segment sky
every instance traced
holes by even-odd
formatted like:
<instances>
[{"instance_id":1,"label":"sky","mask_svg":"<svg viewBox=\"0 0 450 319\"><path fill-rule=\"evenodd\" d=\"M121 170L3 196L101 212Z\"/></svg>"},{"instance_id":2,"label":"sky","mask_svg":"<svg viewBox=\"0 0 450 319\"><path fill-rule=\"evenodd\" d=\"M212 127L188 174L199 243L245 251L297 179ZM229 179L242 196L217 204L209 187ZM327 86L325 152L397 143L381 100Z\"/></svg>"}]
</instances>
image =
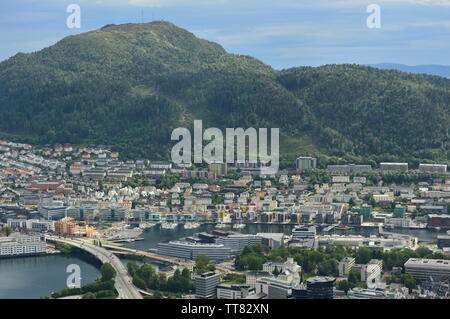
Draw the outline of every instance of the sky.
<instances>
[{"instance_id":1,"label":"sky","mask_svg":"<svg viewBox=\"0 0 450 319\"><path fill-rule=\"evenodd\" d=\"M169 21L192 32L197 36L221 44L228 52L253 56L277 69L308 65L313 66L337 63L347 63L368 64L390 62L410 65L433 64L450 65L450 0L232 0L0 0L0 62L20 52L29 53L50 46L64 37L97 29L107 24L137 23L158 20ZM70 14L66 11L69 4L77 4L81 9L81 28L68 28L66 21ZM369 28L366 21L373 12L366 12L371 3L380 7L380 28Z\"/></svg>"}]
</instances>

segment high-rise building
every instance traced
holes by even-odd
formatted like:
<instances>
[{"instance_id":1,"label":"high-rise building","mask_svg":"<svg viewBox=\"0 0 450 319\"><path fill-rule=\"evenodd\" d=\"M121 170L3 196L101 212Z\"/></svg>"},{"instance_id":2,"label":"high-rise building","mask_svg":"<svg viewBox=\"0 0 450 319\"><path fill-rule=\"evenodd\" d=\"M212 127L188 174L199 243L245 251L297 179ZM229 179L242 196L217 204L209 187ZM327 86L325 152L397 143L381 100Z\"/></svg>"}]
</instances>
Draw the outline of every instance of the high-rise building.
<instances>
[{"instance_id":1,"label":"high-rise building","mask_svg":"<svg viewBox=\"0 0 450 319\"><path fill-rule=\"evenodd\" d=\"M215 272L207 272L200 275L197 275L194 280L195 284L196 292L196 299L215 299L217 295L217 287L220 282L220 275Z\"/></svg>"},{"instance_id":2,"label":"high-rise building","mask_svg":"<svg viewBox=\"0 0 450 319\"><path fill-rule=\"evenodd\" d=\"M302 171L310 169L314 169L317 168L317 158L309 157L298 157L296 160L296 167L297 171Z\"/></svg>"},{"instance_id":3,"label":"high-rise building","mask_svg":"<svg viewBox=\"0 0 450 319\"><path fill-rule=\"evenodd\" d=\"M332 277L323 277L318 276L307 279L307 295L309 299L334 299L334 291L335 283L336 279Z\"/></svg>"}]
</instances>

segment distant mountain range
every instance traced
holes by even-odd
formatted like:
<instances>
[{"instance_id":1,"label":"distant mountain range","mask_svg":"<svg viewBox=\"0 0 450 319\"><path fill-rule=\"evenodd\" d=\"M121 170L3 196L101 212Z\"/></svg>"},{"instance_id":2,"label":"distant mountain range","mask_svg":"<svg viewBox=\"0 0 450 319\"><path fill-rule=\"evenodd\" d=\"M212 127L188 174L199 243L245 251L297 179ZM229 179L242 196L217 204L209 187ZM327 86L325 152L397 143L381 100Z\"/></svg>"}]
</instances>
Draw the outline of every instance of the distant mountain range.
<instances>
[{"instance_id":1,"label":"distant mountain range","mask_svg":"<svg viewBox=\"0 0 450 319\"><path fill-rule=\"evenodd\" d=\"M329 65L318 67L300 67L278 71L252 57L227 53L220 45L198 38L193 34L168 22L156 21L139 24L108 25L98 30L67 37L52 46L31 54L20 53L0 64L0 131L4 137L16 138L32 144L62 143L83 144L109 144L126 156L132 158L169 159L172 145L171 132L176 127L192 128L194 119L203 120L203 127L234 128L280 128L280 156L292 165L295 156L306 155L318 156L321 164L329 162L370 162L402 160L413 163L424 160L443 161L450 160L450 79L422 74L412 74L357 65Z\"/></svg>"},{"instance_id":2,"label":"distant mountain range","mask_svg":"<svg viewBox=\"0 0 450 319\"><path fill-rule=\"evenodd\" d=\"M404 72L418 74L426 74L440 76L450 78L450 66L440 65L423 65L411 66L402 64L386 63L381 63L379 64L370 64L369 66L382 69L389 69L398 70Z\"/></svg>"}]
</instances>

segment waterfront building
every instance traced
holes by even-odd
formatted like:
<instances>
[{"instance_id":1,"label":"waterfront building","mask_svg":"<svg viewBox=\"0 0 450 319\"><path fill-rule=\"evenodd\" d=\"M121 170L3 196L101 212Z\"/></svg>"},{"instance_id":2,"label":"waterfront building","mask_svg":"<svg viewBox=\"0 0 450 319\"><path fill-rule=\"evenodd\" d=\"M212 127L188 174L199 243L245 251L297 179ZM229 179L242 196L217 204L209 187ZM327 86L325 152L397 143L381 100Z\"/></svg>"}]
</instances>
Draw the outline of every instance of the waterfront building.
<instances>
[{"instance_id":1,"label":"waterfront building","mask_svg":"<svg viewBox=\"0 0 450 319\"><path fill-rule=\"evenodd\" d=\"M273 249L275 249L281 247L284 243L286 236L288 236L283 233L258 233L255 235L262 238L262 242L263 244L268 246Z\"/></svg>"},{"instance_id":2,"label":"waterfront building","mask_svg":"<svg viewBox=\"0 0 450 319\"><path fill-rule=\"evenodd\" d=\"M217 295L217 287L220 282L220 277L219 273L213 272L208 272L198 275L194 278L196 293L196 299L215 299Z\"/></svg>"},{"instance_id":3,"label":"waterfront building","mask_svg":"<svg viewBox=\"0 0 450 319\"><path fill-rule=\"evenodd\" d=\"M44 239L38 236L18 235L12 235L9 237L0 238L0 257L11 257L29 255L36 255L45 254L47 247L46 243Z\"/></svg>"},{"instance_id":4,"label":"waterfront building","mask_svg":"<svg viewBox=\"0 0 450 319\"><path fill-rule=\"evenodd\" d=\"M405 272L406 274L410 274L416 278L422 280L429 279L427 278L432 277L435 279L442 279L450 277L450 260L429 259L411 258L404 264Z\"/></svg>"},{"instance_id":5,"label":"waterfront building","mask_svg":"<svg viewBox=\"0 0 450 319\"><path fill-rule=\"evenodd\" d=\"M194 243L182 241L172 241L168 243L158 243L158 254L176 258L192 260L196 260L199 255L204 255L208 256L211 260L216 261L220 261L225 260L231 257L231 249L221 244L210 244Z\"/></svg>"},{"instance_id":6,"label":"waterfront building","mask_svg":"<svg viewBox=\"0 0 450 319\"><path fill-rule=\"evenodd\" d=\"M316 232L316 227L314 226L297 226L293 228L292 233L292 239L289 243L289 246L296 247L300 247L312 249L316 249L318 246L318 242Z\"/></svg>"},{"instance_id":7,"label":"waterfront building","mask_svg":"<svg viewBox=\"0 0 450 319\"><path fill-rule=\"evenodd\" d=\"M221 236L216 239L216 244L221 244L225 247L230 248L232 254L238 254L247 246L253 244L262 244L262 238L256 235L248 234L231 234L227 236Z\"/></svg>"}]
</instances>

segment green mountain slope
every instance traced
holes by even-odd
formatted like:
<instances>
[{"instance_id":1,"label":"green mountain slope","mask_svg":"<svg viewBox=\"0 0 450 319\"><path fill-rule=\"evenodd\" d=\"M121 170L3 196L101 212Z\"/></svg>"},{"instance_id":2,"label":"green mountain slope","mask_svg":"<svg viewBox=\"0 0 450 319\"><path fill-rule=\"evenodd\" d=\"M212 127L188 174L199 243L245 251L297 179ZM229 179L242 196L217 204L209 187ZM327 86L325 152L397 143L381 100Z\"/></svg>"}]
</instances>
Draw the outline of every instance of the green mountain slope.
<instances>
[{"instance_id":1,"label":"green mountain slope","mask_svg":"<svg viewBox=\"0 0 450 319\"><path fill-rule=\"evenodd\" d=\"M65 38L53 46L32 54L19 54L0 64L0 131L17 136L30 142L41 144L61 142L111 144L129 157L145 156L156 159L168 159L171 147L170 136L173 129L180 126L191 127L194 119L202 119L205 127L279 127L281 135L281 157L290 160L301 154L309 154L339 160L365 161L391 158L440 160L448 159L450 80L424 75L412 75L352 65L328 66L317 68L300 68L278 71L251 57L228 54L220 45L197 38L191 33L166 22L157 22L141 24L109 25L99 30Z\"/></svg>"}]
</instances>

